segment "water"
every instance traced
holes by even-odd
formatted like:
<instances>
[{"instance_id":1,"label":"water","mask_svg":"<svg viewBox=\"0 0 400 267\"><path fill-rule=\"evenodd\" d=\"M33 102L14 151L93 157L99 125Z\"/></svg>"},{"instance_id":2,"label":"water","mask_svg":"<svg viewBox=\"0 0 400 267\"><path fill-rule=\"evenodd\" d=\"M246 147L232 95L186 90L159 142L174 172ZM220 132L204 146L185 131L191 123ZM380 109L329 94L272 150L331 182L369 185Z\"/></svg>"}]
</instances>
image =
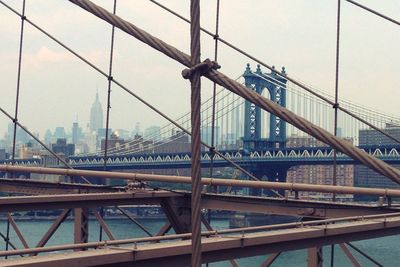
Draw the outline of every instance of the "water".
<instances>
[{"instance_id":1,"label":"water","mask_svg":"<svg viewBox=\"0 0 400 267\"><path fill-rule=\"evenodd\" d=\"M383 266L394 267L400 266L399 261L400 260L398 242L398 236L386 237L361 241L351 242L356 246L382 264ZM31 221L18 221L17 223L30 246L35 246L43 235L51 225L52 221L33 220ZM139 237L144 237L147 235L128 220L119 219L117 220L108 220L107 222L116 239L121 239ZM307 266L307 250L283 252L277 259L272 266L283 266L288 267L292 266L299 267ZM49 240L48 245L64 244L73 242L73 221L67 220L62 224L53 237ZM263 256L239 259L238 262L241 267L249 267L258 266L266 259L267 255ZM159 220L139 220L147 229L154 234L164 225L165 221L161 219ZM350 262L338 246L335 246L335 266L352 266ZM91 220L89 226L89 241L97 241L99 236L99 225L96 220ZM229 220L213 220L212 225L214 229L225 229L229 227ZM353 253L362 266L376 266L355 251L354 250ZM324 266L330 266L330 247L324 247ZM20 249L22 246L13 230L11 230L11 241ZM219 262L210 264L211 267L219 267L232 266L227 262ZM0 222L0 230L4 235L6 231L6 221ZM5 248L4 242L1 246Z\"/></svg>"}]
</instances>

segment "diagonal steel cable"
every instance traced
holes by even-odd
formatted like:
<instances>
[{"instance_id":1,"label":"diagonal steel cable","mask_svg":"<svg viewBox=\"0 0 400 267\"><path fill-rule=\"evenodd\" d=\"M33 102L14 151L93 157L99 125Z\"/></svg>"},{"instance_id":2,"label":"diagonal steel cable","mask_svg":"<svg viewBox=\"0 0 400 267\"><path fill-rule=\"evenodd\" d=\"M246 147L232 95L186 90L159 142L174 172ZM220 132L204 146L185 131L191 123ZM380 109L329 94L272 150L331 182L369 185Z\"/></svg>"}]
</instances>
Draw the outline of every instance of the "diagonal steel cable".
<instances>
[{"instance_id":1,"label":"diagonal steel cable","mask_svg":"<svg viewBox=\"0 0 400 267\"><path fill-rule=\"evenodd\" d=\"M171 123L188 135L192 133L177 123L172 119L158 109L156 107L145 100L112 77L109 77L106 73L89 61L83 57L63 43L40 27L29 19L25 17L25 21L52 40L75 56L101 74L106 77L112 80L113 83L117 85L126 92L141 102L152 110ZM229 158L224 155L216 149L212 148L211 146L206 143L202 141L201 144L209 149L214 151L214 153L237 168L251 179L256 181L260 180L238 164ZM1 0L0 0L0 4L4 5L4 6L17 15L20 16L22 15L17 11L6 4ZM284 197L276 191L272 189L271 190L274 194L279 197ZM35 140L39 140L36 137ZM66 165L67 163L62 162ZM58 156L57 158L61 160Z\"/></svg>"},{"instance_id":2,"label":"diagonal steel cable","mask_svg":"<svg viewBox=\"0 0 400 267\"><path fill-rule=\"evenodd\" d=\"M331 134L327 131L309 122L309 121L282 107L270 100L265 98L250 90L218 71L214 70L209 70L204 76L242 97L265 110L293 125L312 136L338 150L359 162L381 174L391 179L396 183L400 183L400 170L397 169L370 155L364 151ZM180 51L174 47L155 37L127 21L117 16L112 14L103 8L87 0L68 0L100 18L110 23L162 53L188 67L190 67L190 56Z\"/></svg>"},{"instance_id":3,"label":"diagonal steel cable","mask_svg":"<svg viewBox=\"0 0 400 267\"><path fill-rule=\"evenodd\" d=\"M344 0L367 11L378 16L395 24L400 26L400 22L385 15L376 11L361 4L355 1L351 0Z\"/></svg>"},{"instance_id":4,"label":"diagonal steel cable","mask_svg":"<svg viewBox=\"0 0 400 267\"><path fill-rule=\"evenodd\" d=\"M229 42L220 37L215 37L213 33L201 27L201 31L214 38L218 38L219 41L229 47L250 59L267 68L272 71L273 71L282 76L289 81L315 96L323 100L333 106L335 103L333 101L312 89L312 88L292 78L286 74L285 75L281 72L275 69L271 66L257 58L253 56ZM400 143L400 139L379 128L357 115L353 112L338 105L338 109L358 120L363 123L382 134L397 143ZM190 20L186 18L174 11L154 0L149 1L157 5L167 11L186 22L190 23ZM183 62L179 61L183 64Z\"/></svg>"}]
</instances>

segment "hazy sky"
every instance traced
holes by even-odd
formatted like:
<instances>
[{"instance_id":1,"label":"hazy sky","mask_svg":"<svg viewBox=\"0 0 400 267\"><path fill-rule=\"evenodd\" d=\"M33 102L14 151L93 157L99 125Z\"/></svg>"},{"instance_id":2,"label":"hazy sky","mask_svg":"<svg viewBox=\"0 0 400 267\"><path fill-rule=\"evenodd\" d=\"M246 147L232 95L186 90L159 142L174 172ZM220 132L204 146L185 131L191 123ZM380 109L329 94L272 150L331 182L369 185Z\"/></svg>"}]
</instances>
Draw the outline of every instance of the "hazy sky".
<instances>
[{"instance_id":1,"label":"hazy sky","mask_svg":"<svg viewBox=\"0 0 400 267\"><path fill-rule=\"evenodd\" d=\"M289 75L333 95L335 74L336 0L221 0L220 23L220 36L271 65L285 66ZM107 91L107 80L64 49L27 24L25 30L22 64L21 88L19 116L20 122L33 131L43 134L46 129L64 125L68 130L77 117L82 127L89 121L89 112L97 90L105 110ZM342 0L342 11L340 97L386 112L399 115L400 53L400 27L364 11ZM181 78L182 66L122 32L116 30L113 77L172 117L177 117L189 110L190 92L189 82ZM108 68L111 26L67 1L27 0L26 16L106 72ZM189 25L146 0L118 0L117 13L123 18L189 54ZM0 106L14 115L20 22L19 18L0 5ZM141 122L143 128L153 124L165 124L160 117L114 85L112 91L111 128L133 129L136 122ZM220 45L219 60L222 72L234 78L242 74L247 63L254 63L224 45ZM357 0L364 4L400 21L400 0ZM216 0L202 0L201 25L213 32L215 27L215 12ZM159 1L189 18L189 1L179 0ZM202 58L213 58L213 39L202 33ZM211 96L212 84L203 78L203 97ZM19 11L22 6L22 0L4 1ZM0 135L4 132L9 121L0 115ZM113 0L94 1L111 11Z\"/></svg>"}]
</instances>

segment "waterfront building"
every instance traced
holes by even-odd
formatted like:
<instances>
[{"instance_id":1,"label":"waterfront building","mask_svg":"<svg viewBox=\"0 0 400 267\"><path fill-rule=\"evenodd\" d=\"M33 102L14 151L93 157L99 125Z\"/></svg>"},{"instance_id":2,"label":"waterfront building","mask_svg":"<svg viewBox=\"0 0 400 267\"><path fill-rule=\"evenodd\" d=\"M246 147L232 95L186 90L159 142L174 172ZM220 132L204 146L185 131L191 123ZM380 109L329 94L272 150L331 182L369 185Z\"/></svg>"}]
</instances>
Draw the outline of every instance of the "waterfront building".
<instances>
[{"instance_id":1,"label":"waterfront building","mask_svg":"<svg viewBox=\"0 0 400 267\"><path fill-rule=\"evenodd\" d=\"M367 167L360 165L356 165L355 170L355 186L364 187L392 188L399 188L399 185L394 182L388 178L375 172L371 170ZM359 146L377 145L379 146L392 145L397 143L375 130L371 129L364 129L359 131ZM395 125L387 124L383 130L389 134L397 138L400 138L400 127ZM393 165L399 169L400 165Z\"/></svg>"},{"instance_id":2,"label":"waterfront building","mask_svg":"<svg viewBox=\"0 0 400 267\"><path fill-rule=\"evenodd\" d=\"M290 168L287 174L287 182L326 185L331 185L333 178L333 165L302 165ZM292 135L287 140L286 147L323 147L327 145L311 137L308 137ZM353 186L354 174L354 165L337 165L337 184L345 186ZM332 194L308 192L300 192L300 198L316 198L318 199L331 198ZM340 195L339 198L351 198L351 195ZM348 142L353 142L349 138Z\"/></svg>"}]
</instances>

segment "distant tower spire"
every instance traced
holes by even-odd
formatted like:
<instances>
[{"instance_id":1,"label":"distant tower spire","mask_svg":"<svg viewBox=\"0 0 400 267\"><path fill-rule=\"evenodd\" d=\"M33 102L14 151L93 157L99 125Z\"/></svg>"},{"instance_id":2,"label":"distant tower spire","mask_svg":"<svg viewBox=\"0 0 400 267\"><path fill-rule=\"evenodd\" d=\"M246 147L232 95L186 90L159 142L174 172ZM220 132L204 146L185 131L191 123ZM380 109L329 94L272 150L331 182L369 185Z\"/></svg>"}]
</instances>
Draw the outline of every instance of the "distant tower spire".
<instances>
[{"instance_id":1,"label":"distant tower spire","mask_svg":"<svg viewBox=\"0 0 400 267\"><path fill-rule=\"evenodd\" d=\"M92 133L94 130L96 133L98 129L103 128L103 109L101 104L99 100L98 87L96 90L96 97L94 102L92 105L90 113L90 122L89 127Z\"/></svg>"}]
</instances>

